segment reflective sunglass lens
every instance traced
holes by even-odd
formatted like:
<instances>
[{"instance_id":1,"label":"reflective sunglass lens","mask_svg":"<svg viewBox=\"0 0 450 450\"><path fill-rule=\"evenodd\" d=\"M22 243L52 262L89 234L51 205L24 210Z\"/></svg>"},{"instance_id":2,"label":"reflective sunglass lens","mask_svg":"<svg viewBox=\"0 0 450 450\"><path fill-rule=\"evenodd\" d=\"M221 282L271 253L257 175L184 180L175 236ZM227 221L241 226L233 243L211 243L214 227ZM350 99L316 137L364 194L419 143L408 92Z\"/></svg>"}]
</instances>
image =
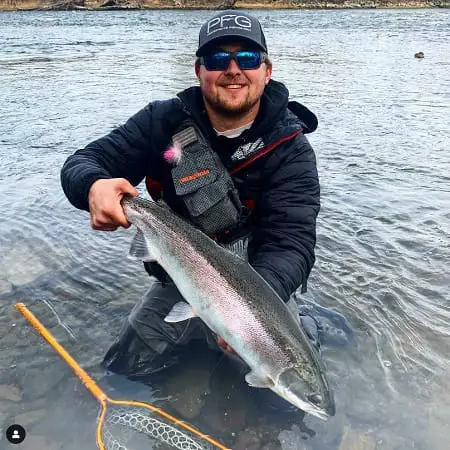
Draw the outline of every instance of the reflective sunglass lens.
<instances>
[{"instance_id":1,"label":"reflective sunglass lens","mask_svg":"<svg viewBox=\"0 0 450 450\"><path fill-rule=\"evenodd\" d=\"M239 67L244 70L247 69L254 69L258 67L259 67L261 57L259 52L251 52L247 51L245 52L237 52L235 55L236 60Z\"/></svg>"},{"instance_id":2,"label":"reflective sunglass lens","mask_svg":"<svg viewBox=\"0 0 450 450\"><path fill-rule=\"evenodd\" d=\"M226 52L220 52L210 55L204 56L205 67L206 65L207 70L223 70L227 68L230 62L230 54Z\"/></svg>"},{"instance_id":3,"label":"reflective sunglass lens","mask_svg":"<svg viewBox=\"0 0 450 450\"><path fill-rule=\"evenodd\" d=\"M218 70L226 70L230 63L231 59L234 59L241 70L246 70L255 69L259 67L261 63L261 53L254 51L241 51L237 52L217 52L203 57L203 62L207 70L211 71Z\"/></svg>"}]
</instances>

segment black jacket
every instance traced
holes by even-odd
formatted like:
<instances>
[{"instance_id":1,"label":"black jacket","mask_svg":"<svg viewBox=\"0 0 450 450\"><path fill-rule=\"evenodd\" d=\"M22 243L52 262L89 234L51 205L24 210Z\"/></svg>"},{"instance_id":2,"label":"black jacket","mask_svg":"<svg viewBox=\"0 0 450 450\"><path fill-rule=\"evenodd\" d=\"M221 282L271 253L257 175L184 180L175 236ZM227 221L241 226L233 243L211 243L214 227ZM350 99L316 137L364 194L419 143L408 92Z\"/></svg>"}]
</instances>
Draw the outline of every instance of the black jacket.
<instances>
[{"instance_id":1,"label":"black jacket","mask_svg":"<svg viewBox=\"0 0 450 450\"><path fill-rule=\"evenodd\" d=\"M315 260L314 251L316 239L316 219L320 206L320 191L314 152L304 134L314 131L318 124L314 114L298 103L288 101L288 92L284 85L272 80L266 87L261 103L260 111L251 128L237 138L218 137L212 128L205 110L200 88L193 87L179 93L177 97L169 100L152 102L132 117L123 125L69 157L62 168L61 179L64 192L71 203L77 208L88 210L88 192L93 182L99 179L123 177L136 186L147 176L161 184L164 190L164 199L176 212L181 212L181 201L175 194L170 168L164 162L161 155L170 143L175 130L183 119L189 116L195 120L232 175L242 200L250 200L254 205L252 239L249 245L249 262L271 285L285 302L300 285L306 290L306 282Z\"/></svg>"}]
</instances>

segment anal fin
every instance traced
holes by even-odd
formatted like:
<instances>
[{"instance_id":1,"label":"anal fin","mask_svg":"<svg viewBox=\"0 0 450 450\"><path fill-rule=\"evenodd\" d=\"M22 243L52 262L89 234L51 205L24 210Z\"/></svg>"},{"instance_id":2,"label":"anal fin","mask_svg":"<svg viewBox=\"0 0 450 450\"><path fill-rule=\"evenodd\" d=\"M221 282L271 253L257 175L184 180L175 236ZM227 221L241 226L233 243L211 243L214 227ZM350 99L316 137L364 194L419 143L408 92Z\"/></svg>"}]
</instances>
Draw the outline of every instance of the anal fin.
<instances>
[{"instance_id":1,"label":"anal fin","mask_svg":"<svg viewBox=\"0 0 450 450\"><path fill-rule=\"evenodd\" d=\"M272 388L274 384L272 380L269 378L258 373L253 370L252 371L246 374L245 379L247 382L251 387L260 388Z\"/></svg>"},{"instance_id":2,"label":"anal fin","mask_svg":"<svg viewBox=\"0 0 450 450\"><path fill-rule=\"evenodd\" d=\"M164 319L165 322L174 323L184 321L197 316L193 311L190 305L186 302L181 301L175 304L169 313Z\"/></svg>"}]
</instances>

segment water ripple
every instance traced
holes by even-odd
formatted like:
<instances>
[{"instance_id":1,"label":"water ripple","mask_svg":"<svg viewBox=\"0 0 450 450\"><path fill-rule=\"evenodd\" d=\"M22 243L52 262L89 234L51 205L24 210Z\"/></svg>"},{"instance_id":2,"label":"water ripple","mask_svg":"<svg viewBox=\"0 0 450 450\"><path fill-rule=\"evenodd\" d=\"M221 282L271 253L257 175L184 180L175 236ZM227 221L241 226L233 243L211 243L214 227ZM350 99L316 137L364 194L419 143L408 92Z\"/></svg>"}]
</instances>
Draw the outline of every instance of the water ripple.
<instances>
[{"instance_id":1,"label":"water ripple","mask_svg":"<svg viewBox=\"0 0 450 450\"><path fill-rule=\"evenodd\" d=\"M298 437L294 428L289 435L307 448L324 450L342 448L350 429L372 437L378 449L441 449L448 447L449 400L446 380L450 373L450 282L448 271L450 244L448 121L450 114L450 57L448 13L440 10L348 11L255 11L264 24L274 65L274 78L287 83L292 99L299 100L319 115L319 129L308 137L316 150L322 190L322 209L318 220L317 259L305 298L343 314L355 330L354 346L341 347L324 346L323 356L336 397L338 416L325 424L309 421L312 433ZM97 365L117 335L126 316L151 283L141 265L126 258L132 232L100 233L89 229L89 214L71 208L61 190L58 173L67 156L121 123L152 100L168 98L196 81L193 66L198 27L210 14L206 11L106 11L101 13L87 12L21 12L0 14L0 161L0 206L3 220L0 226L0 385L18 384L23 391L23 408L57 407L62 400L72 405L70 426L60 428L82 449L71 428L88 424L83 419L91 407L67 378L61 382L62 364L47 368L56 355L14 313L13 303L25 300L39 317L97 378L103 377ZM220 392L208 401L212 417L219 408L227 392ZM18 414L18 407L0 405L0 417ZM42 423L35 426L50 436L56 435ZM426 53L423 61L412 58L419 49ZM207 427L207 420L199 419L199 428ZM288 422L278 426L291 430Z\"/></svg>"}]
</instances>

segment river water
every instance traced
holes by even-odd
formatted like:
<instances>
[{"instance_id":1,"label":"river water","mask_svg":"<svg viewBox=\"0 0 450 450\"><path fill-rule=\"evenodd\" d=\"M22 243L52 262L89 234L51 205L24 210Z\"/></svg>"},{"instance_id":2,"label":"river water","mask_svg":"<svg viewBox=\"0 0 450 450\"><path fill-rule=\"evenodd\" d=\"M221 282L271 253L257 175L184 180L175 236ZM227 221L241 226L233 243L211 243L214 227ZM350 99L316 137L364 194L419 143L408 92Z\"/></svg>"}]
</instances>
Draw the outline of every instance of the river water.
<instances>
[{"instance_id":1,"label":"river water","mask_svg":"<svg viewBox=\"0 0 450 450\"><path fill-rule=\"evenodd\" d=\"M447 10L347 10L339 11L255 11L264 25L274 66L274 78L287 84L292 98L302 102L319 116L319 129L309 137L317 153L322 189L322 207L318 224L317 263L311 275L308 294L299 300L333 309L346 317L356 333L348 346L324 346L323 356L336 399L337 415L325 423L311 416L271 415L255 406L250 392L224 360L198 356L153 388L138 383L114 382L106 378L98 365L128 313L150 282L141 266L125 258L132 235L130 229L107 234L90 230L88 214L75 209L66 201L59 184L59 171L67 156L121 123L152 100L168 98L194 82L193 59L199 27L210 14L204 11L28 12L0 13L0 304L0 449L10 448L2 432L12 423L22 423L28 432L23 449L95 449L96 402L71 371L14 309L15 302L24 301L65 347L111 396L152 401L236 449L390 449L443 449L449 447L450 399L450 300L449 296L450 230L450 22ZM423 61L413 58L418 50L426 53Z\"/></svg>"}]
</instances>

